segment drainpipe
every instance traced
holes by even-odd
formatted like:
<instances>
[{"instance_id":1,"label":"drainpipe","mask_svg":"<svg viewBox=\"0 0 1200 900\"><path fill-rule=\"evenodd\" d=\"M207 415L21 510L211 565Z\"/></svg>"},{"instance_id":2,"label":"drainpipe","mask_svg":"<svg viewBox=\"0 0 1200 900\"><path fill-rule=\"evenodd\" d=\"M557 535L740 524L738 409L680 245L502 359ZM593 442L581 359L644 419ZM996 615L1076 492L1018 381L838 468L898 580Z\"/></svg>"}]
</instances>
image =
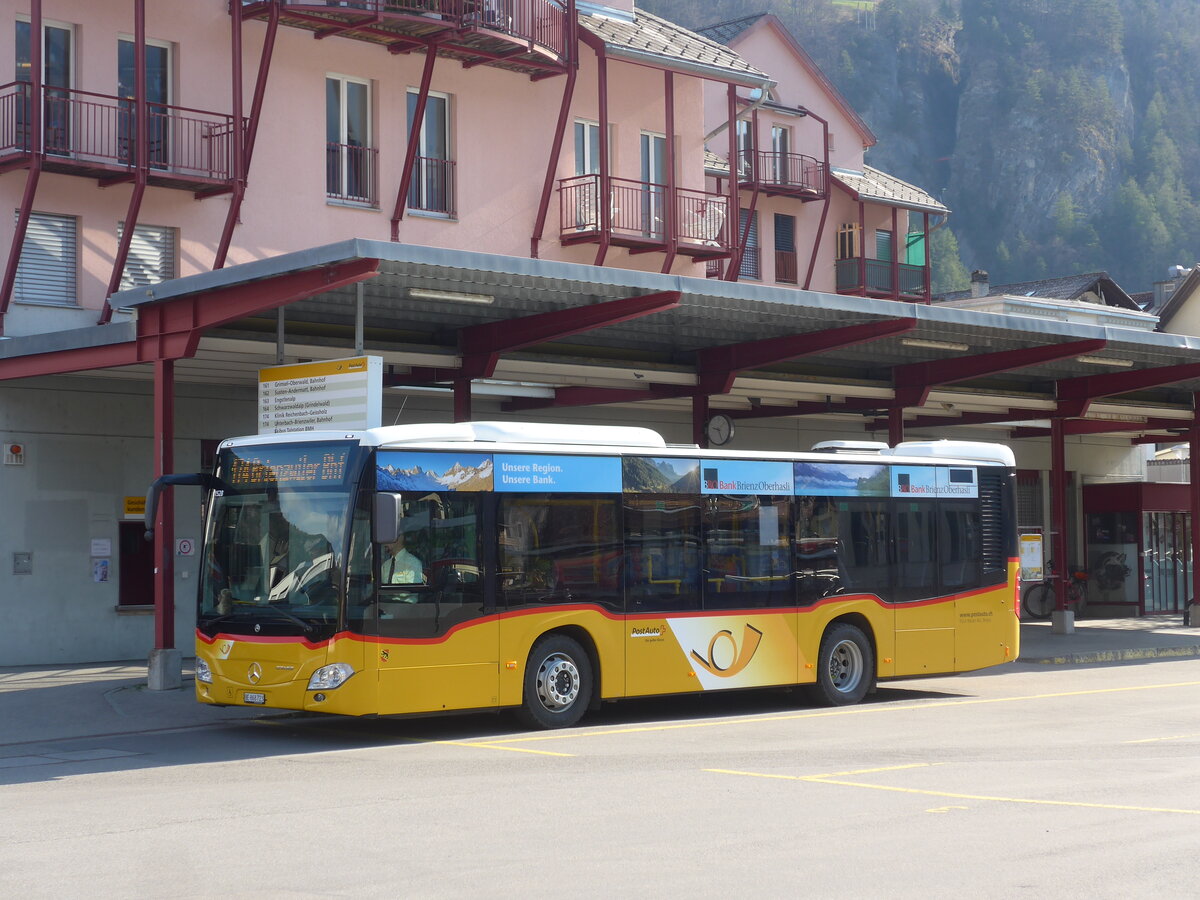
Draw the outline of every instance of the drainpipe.
<instances>
[{"instance_id":1,"label":"drainpipe","mask_svg":"<svg viewBox=\"0 0 1200 900\"><path fill-rule=\"evenodd\" d=\"M667 69L664 73L666 143L666 161L667 175L666 194L663 212L664 218L664 236L667 243L667 253L661 272L666 275L670 272L676 256L678 240L677 205L675 175L674 133L675 121L673 73Z\"/></svg>"},{"instance_id":2,"label":"drainpipe","mask_svg":"<svg viewBox=\"0 0 1200 900\"><path fill-rule=\"evenodd\" d=\"M575 0L568 0L565 42L567 48L573 48L569 60L564 90L547 170L531 240L531 258L539 259L539 245L542 238L557 167L560 159L578 70L577 33L577 15L575 11Z\"/></svg>"},{"instance_id":3,"label":"drainpipe","mask_svg":"<svg viewBox=\"0 0 1200 900\"><path fill-rule=\"evenodd\" d=\"M829 154L829 124L827 120L804 108L804 114L817 120L822 126L824 153L824 182L825 197L811 255L808 269L803 286L805 290L810 289L811 283L813 277L821 243L823 238L832 196L832 178Z\"/></svg>"}]
</instances>

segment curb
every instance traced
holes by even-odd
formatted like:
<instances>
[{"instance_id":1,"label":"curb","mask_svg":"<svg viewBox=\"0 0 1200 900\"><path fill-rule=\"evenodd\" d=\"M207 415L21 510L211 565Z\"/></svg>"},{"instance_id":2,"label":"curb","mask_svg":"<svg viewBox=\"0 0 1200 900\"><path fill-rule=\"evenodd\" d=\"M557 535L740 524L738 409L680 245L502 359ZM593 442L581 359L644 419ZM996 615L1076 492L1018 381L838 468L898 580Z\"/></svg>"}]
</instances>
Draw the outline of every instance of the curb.
<instances>
[{"instance_id":1,"label":"curb","mask_svg":"<svg viewBox=\"0 0 1200 900\"><path fill-rule=\"evenodd\" d=\"M1194 657L1200 657L1200 644L1189 646L1089 651L1078 652L1055 656L1039 657L1019 656L1017 662L1048 665L1062 665L1113 662L1136 661L1155 659L1174 659Z\"/></svg>"}]
</instances>

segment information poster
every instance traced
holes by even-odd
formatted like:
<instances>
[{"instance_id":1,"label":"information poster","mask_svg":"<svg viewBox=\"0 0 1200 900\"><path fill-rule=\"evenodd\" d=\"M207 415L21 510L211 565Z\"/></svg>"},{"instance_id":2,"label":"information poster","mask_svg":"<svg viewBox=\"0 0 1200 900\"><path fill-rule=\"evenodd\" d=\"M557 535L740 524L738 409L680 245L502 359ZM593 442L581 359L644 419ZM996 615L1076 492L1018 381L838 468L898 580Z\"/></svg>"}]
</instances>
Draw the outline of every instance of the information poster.
<instances>
[{"instance_id":1,"label":"information poster","mask_svg":"<svg viewBox=\"0 0 1200 900\"><path fill-rule=\"evenodd\" d=\"M259 434L274 434L332 430L359 430L380 426L382 413L382 357L364 356L267 368L259 371Z\"/></svg>"},{"instance_id":2,"label":"information poster","mask_svg":"<svg viewBox=\"0 0 1200 900\"><path fill-rule=\"evenodd\" d=\"M1025 581L1040 581L1045 579L1044 567L1043 538L1042 534L1021 534L1020 539L1020 580Z\"/></svg>"}]
</instances>

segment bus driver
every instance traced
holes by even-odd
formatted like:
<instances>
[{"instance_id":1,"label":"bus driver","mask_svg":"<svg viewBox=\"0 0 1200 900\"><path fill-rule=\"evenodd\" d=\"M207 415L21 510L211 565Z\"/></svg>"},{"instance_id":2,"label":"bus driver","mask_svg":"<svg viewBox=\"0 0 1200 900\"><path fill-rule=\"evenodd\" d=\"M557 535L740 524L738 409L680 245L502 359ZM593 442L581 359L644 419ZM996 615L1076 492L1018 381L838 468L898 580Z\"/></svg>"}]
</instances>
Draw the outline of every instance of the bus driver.
<instances>
[{"instance_id":1,"label":"bus driver","mask_svg":"<svg viewBox=\"0 0 1200 900\"><path fill-rule=\"evenodd\" d=\"M384 584L421 584L425 582L422 561L405 548L405 539L402 531L393 542L385 545L381 576Z\"/></svg>"}]
</instances>

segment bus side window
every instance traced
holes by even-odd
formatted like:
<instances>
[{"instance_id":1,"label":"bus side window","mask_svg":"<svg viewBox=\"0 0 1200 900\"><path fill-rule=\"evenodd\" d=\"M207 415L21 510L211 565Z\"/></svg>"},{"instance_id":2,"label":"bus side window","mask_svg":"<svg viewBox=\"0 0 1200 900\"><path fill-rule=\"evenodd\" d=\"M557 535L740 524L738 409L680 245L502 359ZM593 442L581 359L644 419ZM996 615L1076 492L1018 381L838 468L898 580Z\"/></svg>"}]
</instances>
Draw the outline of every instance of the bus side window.
<instances>
[{"instance_id":1,"label":"bus side window","mask_svg":"<svg viewBox=\"0 0 1200 900\"><path fill-rule=\"evenodd\" d=\"M940 505L940 519L938 533L939 557L941 586L945 592L966 590L979 586L981 581L981 559L983 552L977 507L973 501L959 500L941 500Z\"/></svg>"},{"instance_id":2,"label":"bus side window","mask_svg":"<svg viewBox=\"0 0 1200 900\"><path fill-rule=\"evenodd\" d=\"M625 526L627 610L631 612L646 611L700 609L702 600L700 554L702 509L695 496L639 494L625 497Z\"/></svg>"},{"instance_id":3,"label":"bus side window","mask_svg":"<svg viewBox=\"0 0 1200 900\"><path fill-rule=\"evenodd\" d=\"M814 603L821 598L842 593L845 589L845 582L840 568L838 530L839 521L834 501L823 497L799 496L797 502L796 537L795 541L798 602L805 605Z\"/></svg>"},{"instance_id":4,"label":"bus side window","mask_svg":"<svg viewBox=\"0 0 1200 900\"><path fill-rule=\"evenodd\" d=\"M837 500L839 522L838 526L839 540L838 549L839 567L846 592L870 592L888 601L892 582L891 541L889 503L879 500Z\"/></svg>"}]
</instances>

